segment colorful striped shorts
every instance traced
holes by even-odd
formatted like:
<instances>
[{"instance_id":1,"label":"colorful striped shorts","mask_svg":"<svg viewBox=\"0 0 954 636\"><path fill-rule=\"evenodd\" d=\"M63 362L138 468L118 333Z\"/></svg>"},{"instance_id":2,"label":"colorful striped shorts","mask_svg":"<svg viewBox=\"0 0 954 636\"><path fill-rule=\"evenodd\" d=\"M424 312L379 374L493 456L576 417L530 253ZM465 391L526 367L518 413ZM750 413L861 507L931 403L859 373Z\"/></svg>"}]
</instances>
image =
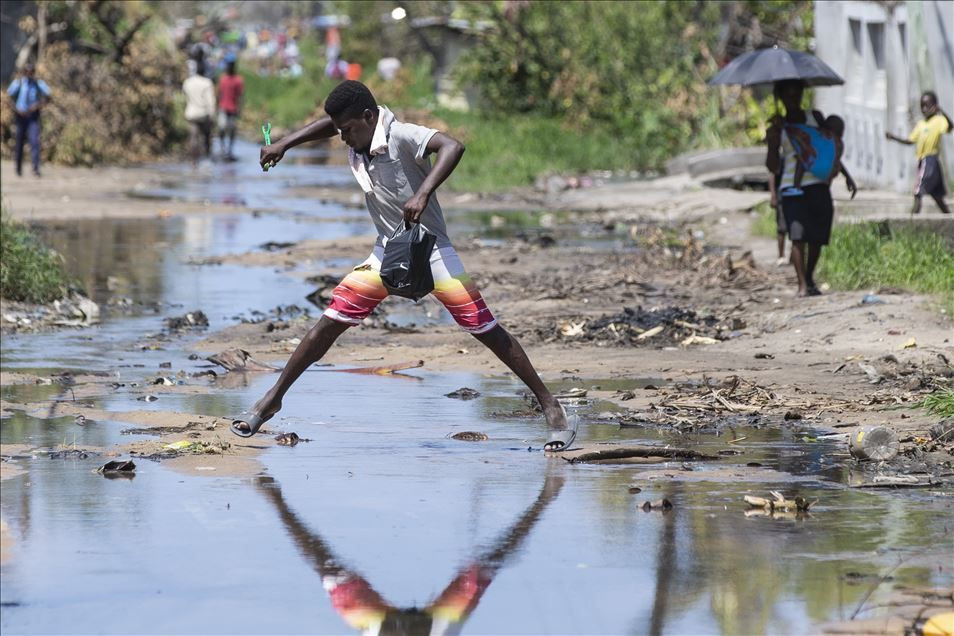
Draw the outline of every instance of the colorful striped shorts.
<instances>
[{"instance_id":1,"label":"colorful striped shorts","mask_svg":"<svg viewBox=\"0 0 954 636\"><path fill-rule=\"evenodd\" d=\"M453 247L435 247L430 258L430 263L435 286L432 293L444 306L462 329L473 334L485 333L498 323L484 301L476 285L466 272L460 259ZM389 295L380 278L381 259L383 255L383 247L376 245L371 255L344 278L334 290L332 303L323 314L330 319L350 325L357 325L367 318L381 301Z\"/></svg>"}]
</instances>

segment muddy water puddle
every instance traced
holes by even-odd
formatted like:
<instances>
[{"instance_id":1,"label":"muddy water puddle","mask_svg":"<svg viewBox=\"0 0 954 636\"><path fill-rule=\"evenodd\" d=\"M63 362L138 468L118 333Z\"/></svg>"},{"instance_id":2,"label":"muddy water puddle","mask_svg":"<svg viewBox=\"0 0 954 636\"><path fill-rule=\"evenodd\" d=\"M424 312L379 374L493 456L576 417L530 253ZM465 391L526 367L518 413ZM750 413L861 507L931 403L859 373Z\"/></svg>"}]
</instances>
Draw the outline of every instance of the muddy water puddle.
<instances>
[{"instance_id":1,"label":"muddy water puddle","mask_svg":"<svg viewBox=\"0 0 954 636\"><path fill-rule=\"evenodd\" d=\"M951 569L937 566L950 554L954 500L930 490L895 492L848 490L843 485L843 448L798 426L756 420L693 435L617 425L613 403L590 396L566 403L580 423L578 443L617 442L682 446L721 456L710 462L670 462L645 466L571 464L540 452L545 433L541 418L528 416L522 386L507 378L414 369L391 377L355 375L314 367L298 381L268 432L294 431L310 442L268 448L259 456L262 477L234 477L138 459L135 480L108 480L96 472L101 456L13 460L26 471L2 482L1 630L5 633L344 633L363 630L396 633L532 633L807 633L826 620L848 617L868 592L875 577L899 565L871 597L871 606L894 587L952 585ZM202 371L206 363L188 358L191 333L162 337L163 318L202 308L215 329L236 322L236 316L302 301L315 286L268 268L189 265L190 260L250 250L264 243L365 234L370 229L363 210L313 208L293 200L285 213L62 224L44 230L100 302L123 295L140 304L138 311L112 314L91 330L5 336L0 364L4 370L109 374L99 395L81 400L108 412L169 411L226 417L249 406L276 378L271 374L183 380L203 390L156 389L152 403L138 399L155 376ZM336 184L346 170L285 162L267 175L245 160L236 164L205 166L192 176L182 166L167 166L158 197L265 205L284 185ZM67 446L102 448L152 436L121 434L135 425L117 419L78 424L73 417L45 419L15 411L0 420L0 442L36 448ZM776 490L818 501L807 516L752 514L741 497ZM665 378L575 378L571 368L554 390L637 391L666 383ZM2 388L4 401L40 405L74 398L63 384ZM392 303L408 322L428 319L429 306ZM642 503L666 497L674 504L670 511L642 511ZM464 442L449 437L468 430L488 435L484 442ZM444 397L464 386L482 395L466 401Z\"/></svg>"},{"instance_id":2,"label":"muddy water puddle","mask_svg":"<svg viewBox=\"0 0 954 636\"><path fill-rule=\"evenodd\" d=\"M464 625L464 633L806 633L825 620L849 616L868 591L873 579L902 562L871 599L898 585L950 585L951 572L935 565L948 547L952 501L929 491L901 494L847 490L836 481L819 480L809 467L786 464L786 456L833 456L834 444L802 441L798 430L740 429L742 454L697 467L693 480L666 478L684 471L681 461L642 467L571 464L538 451L545 433L539 418L498 415L526 405L515 381L466 373L431 373L417 368L396 378L345 374L323 369L306 372L286 398L283 413L269 429L291 431L314 441L270 449L260 457L263 478L226 478L209 471L193 477L155 462L139 461L135 480L107 480L93 472L98 459L33 460L24 474L4 482L0 510L9 529L0 581L5 605L0 625L6 633L51 632L163 633L186 630L233 633L348 632L374 624L410 626L399 633L430 633L435 624ZM579 442L637 440L646 443L677 443L665 434L601 423L592 404L570 404L570 413L581 418ZM773 489L819 501L808 515L788 518L748 514L741 497ZM239 408L267 388L275 376L259 374L243 386L213 391L211 401L176 404L196 412ZM69 421L46 422L52 432L43 438L43 420L20 420L16 429L3 420L4 442L55 441ZM732 482L718 468L737 468L754 458L787 474L767 471L763 481ZM727 447L725 436L699 435L682 442L711 450ZM672 511L643 512L641 503L664 497L673 503ZM459 431L480 431L490 438L484 442L461 442L448 436ZM464 385L482 393L467 402L444 397ZM122 411L124 397L104 399L103 408ZM933 568L915 553L935 545Z\"/></svg>"}]
</instances>

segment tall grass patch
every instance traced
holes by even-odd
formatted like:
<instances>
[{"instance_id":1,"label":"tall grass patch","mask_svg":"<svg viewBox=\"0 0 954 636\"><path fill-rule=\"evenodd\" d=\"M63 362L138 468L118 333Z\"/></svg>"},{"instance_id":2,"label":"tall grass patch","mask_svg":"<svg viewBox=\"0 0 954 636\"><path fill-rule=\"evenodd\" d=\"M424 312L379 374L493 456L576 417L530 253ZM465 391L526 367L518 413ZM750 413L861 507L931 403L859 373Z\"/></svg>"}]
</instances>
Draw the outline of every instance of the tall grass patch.
<instances>
[{"instance_id":1,"label":"tall grass patch","mask_svg":"<svg viewBox=\"0 0 954 636\"><path fill-rule=\"evenodd\" d=\"M918 405L935 415L943 418L954 417L954 389L936 391L928 396Z\"/></svg>"},{"instance_id":2,"label":"tall grass patch","mask_svg":"<svg viewBox=\"0 0 954 636\"><path fill-rule=\"evenodd\" d=\"M36 303L50 302L64 296L67 291L68 281L62 258L58 253L48 248L24 225L8 219L5 215L0 218L0 297L11 300Z\"/></svg>"},{"instance_id":3,"label":"tall grass patch","mask_svg":"<svg viewBox=\"0 0 954 636\"><path fill-rule=\"evenodd\" d=\"M843 289L855 289L886 286L899 287L913 292L939 294L945 309L954 314L954 251L944 238L930 231L913 227L890 228L879 222L836 226L833 230L829 247L825 251L819 264L819 276L833 287Z\"/></svg>"}]
</instances>

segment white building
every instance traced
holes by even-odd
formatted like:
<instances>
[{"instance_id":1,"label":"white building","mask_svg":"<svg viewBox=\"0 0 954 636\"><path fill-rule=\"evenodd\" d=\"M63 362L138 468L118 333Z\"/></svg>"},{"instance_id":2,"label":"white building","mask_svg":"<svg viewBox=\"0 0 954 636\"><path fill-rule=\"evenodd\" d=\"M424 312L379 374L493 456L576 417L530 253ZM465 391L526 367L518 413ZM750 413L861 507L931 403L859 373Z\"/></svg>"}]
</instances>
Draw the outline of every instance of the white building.
<instances>
[{"instance_id":1,"label":"white building","mask_svg":"<svg viewBox=\"0 0 954 636\"><path fill-rule=\"evenodd\" d=\"M954 119L954 0L881 1L845 1L815 0L816 55L828 64L845 79L845 85L816 89L815 106L825 114L837 113L846 121L844 162L859 185L908 192L912 190L916 164L912 147L885 140L885 130L906 138L915 122L922 118L918 101L923 90L933 90L938 96L941 107ZM954 133L944 136L941 156L950 192L954 190Z\"/></svg>"}]
</instances>

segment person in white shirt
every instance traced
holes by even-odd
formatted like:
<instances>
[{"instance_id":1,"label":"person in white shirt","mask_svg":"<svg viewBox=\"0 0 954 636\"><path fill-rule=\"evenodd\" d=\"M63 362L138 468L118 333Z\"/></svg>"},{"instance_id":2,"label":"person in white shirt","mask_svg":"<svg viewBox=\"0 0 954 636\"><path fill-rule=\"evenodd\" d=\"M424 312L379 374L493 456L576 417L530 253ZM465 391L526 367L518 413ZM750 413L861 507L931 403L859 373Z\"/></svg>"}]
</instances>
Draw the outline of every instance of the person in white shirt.
<instances>
[{"instance_id":1,"label":"person in white shirt","mask_svg":"<svg viewBox=\"0 0 954 636\"><path fill-rule=\"evenodd\" d=\"M188 61L188 76L182 85L186 97L185 118L190 123L190 150L193 166L197 165L199 156L209 156L211 152L212 130L216 107L215 87L211 79L200 75L195 61Z\"/></svg>"}]
</instances>

